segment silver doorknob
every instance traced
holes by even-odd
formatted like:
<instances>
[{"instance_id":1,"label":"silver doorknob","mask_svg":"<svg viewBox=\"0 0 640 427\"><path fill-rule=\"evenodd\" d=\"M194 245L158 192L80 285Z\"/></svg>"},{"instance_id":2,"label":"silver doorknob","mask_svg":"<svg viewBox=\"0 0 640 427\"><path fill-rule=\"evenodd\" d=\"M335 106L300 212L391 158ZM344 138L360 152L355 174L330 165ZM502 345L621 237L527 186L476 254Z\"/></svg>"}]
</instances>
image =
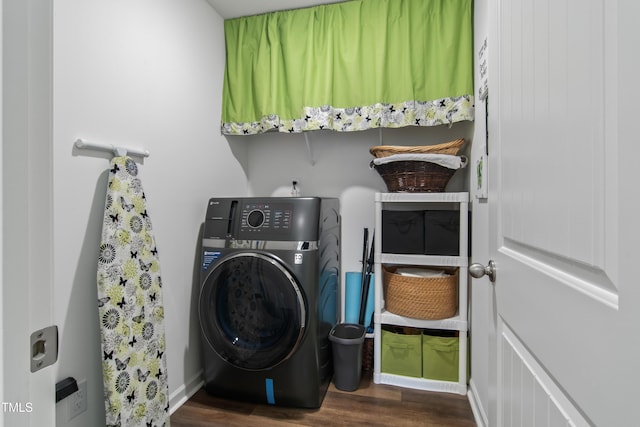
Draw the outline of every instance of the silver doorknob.
<instances>
[{"instance_id":1,"label":"silver doorknob","mask_svg":"<svg viewBox=\"0 0 640 427\"><path fill-rule=\"evenodd\" d=\"M487 275L491 282L495 282L496 277L496 273L495 262L492 260L490 260L487 266L477 263L471 264L469 267L469 272L472 277L476 278L480 278Z\"/></svg>"}]
</instances>

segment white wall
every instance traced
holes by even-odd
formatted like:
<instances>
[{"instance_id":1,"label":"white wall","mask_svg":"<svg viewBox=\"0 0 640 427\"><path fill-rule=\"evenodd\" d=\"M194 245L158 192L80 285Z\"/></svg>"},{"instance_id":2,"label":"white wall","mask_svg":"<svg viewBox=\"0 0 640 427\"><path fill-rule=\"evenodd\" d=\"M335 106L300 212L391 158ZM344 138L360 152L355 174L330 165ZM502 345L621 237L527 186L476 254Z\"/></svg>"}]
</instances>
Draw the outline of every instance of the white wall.
<instances>
[{"instance_id":1,"label":"white wall","mask_svg":"<svg viewBox=\"0 0 640 427\"><path fill-rule=\"evenodd\" d=\"M345 271L361 271L363 228L368 227L371 235L374 229L374 192L386 190L384 182L377 172L368 167L373 157L369 152L369 147L377 145L427 145L445 142L459 138L470 140L473 133L473 122L460 122L452 126L424 127L413 127L346 133L327 131L315 131L308 134L312 156L308 153L303 134L274 133L263 135L228 137L231 142L246 145L248 149L248 174L251 194L258 196L289 196L292 178L298 179L302 196L318 196L339 197L341 205L342 225L342 259L341 268L343 284ZM464 191L468 189L468 170L457 171L447 187L448 191ZM466 143L466 150L472 144Z\"/></svg>"},{"instance_id":2,"label":"white wall","mask_svg":"<svg viewBox=\"0 0 640 427\"><path fill-rule=\"evenodd\" d=\"M219 131L224 52L223 21L205 0L109 0L57 0L54 4L54 156L54 257L55 319L60 328L60 350L56 381L69 376L88 381L88 412L67 423L67 400L57 404L57 426L98 426L104 424L104 398L102 390L101 356L96 297L96 265L110 156L71 150L77 137L100 143L129 145L148 149L151 154L139 167L158 246L163 278L169 384L173 408L189 388L198 385L200 364L198 327L194 309L195 299L194 276L199 229L204 217L207 199L212 196L243 195L247 193L247 181L243 166L246 149L239 145L231 148Z\"/></svg>"},{"instance_id":3,"label":"white wall","mask_svg":"<svg viewBox=\"0 0 640 427\"><path fill-rule=\"evenodd\" d=\"M303 135L272 134L247 137L222 137L219 132L222 77L224 69L224 38L221 17L203 0L110 0L57 0L54 4L54 257L55 317L60 329L60 356L56 367L58 380L69 376L88 381L88 412L67 423L67 401L57 404L57 426L99 426L104 420L100 345L96 301L96 265L107 178L108 156L71 149L76 138L148 148L152 155L139 167L158 244L164 287L170 391L174 407L199 380L200 363L198 326L194 308L198 234L208 197L245 195L268 196L288 195L292 178L298 179L303 195L340 197L343 222L342 271L360 271L362 227L374 228L373 192L385 190L384 182L370 167L369 147L378 144L421 145L443 142L462 137L471 139L474 123L459 123L452 127L388 129L353 133L314 132L309 135L315 164L311 164ZM468 173L460 171L450 184L449 190L468 189Z\"/></svg>"}]
</instances>

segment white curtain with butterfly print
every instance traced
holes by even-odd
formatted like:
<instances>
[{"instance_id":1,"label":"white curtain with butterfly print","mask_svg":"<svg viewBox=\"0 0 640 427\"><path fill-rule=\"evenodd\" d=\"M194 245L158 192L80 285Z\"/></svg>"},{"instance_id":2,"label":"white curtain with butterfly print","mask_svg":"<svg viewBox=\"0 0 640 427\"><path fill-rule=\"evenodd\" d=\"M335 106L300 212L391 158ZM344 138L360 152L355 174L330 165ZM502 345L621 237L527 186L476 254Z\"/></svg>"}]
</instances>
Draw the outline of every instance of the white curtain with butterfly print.
<instances>
[{"instance_id":1,"label":"white curtain with butterfly print","mask_svg":"<svg viewBox=\"0 0 640 427\"><path fill-rule=\"evenodd\" d=\"M101 331L106 418L106 426L169 426L169 403L164 330L164 310L162 302L162 284L157 250L143 190L136 163L128 156L116 156L111 162L98 264L98 300Z\"/></svg>"}]
</instances>

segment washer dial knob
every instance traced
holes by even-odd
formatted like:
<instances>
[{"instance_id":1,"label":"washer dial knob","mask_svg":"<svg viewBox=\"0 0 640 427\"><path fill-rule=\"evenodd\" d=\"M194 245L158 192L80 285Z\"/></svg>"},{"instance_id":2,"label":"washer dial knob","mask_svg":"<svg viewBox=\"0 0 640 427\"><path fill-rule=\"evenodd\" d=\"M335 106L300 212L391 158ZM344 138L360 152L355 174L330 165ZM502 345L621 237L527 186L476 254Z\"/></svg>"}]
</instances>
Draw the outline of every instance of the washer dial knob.
<instances>
[{"instance_id":1,"label":"washer dial knob","mask_svg":"<svg viewBox=\"0 0 640 427\"><path fill-rule=\"evenodd\" d=\"M255 209L250 212L247 217L247 223L249 226L253 228L257 228L263 225L265 219L265 215L264 214L261 210Z\"/></svg>"}]
</instances>

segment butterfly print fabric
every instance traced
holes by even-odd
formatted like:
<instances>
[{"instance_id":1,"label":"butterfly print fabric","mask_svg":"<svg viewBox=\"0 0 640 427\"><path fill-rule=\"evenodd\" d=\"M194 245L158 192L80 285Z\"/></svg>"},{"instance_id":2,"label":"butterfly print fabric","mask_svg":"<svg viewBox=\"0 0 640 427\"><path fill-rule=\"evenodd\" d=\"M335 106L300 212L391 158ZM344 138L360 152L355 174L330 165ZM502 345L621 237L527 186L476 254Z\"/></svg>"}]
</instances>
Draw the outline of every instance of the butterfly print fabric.
<instances>
[{"instance_id":1,"label":"butterfly print fabric","mask_svg":"<svg viewBox=\"0 0 640 427\"><path fill-rule=\"evenodd\" d=\"M101 335L106 416L106 426L169 426L169 401L165 350L164 315L161 293L162 284L157 250L150 219L147 212L145 195L138 174L137 164L130 158L125 156L113 157L110 170L98 264L98 305Z\"/></svg>"},{"instance_id":2,"label":"butterfly print fabric","mask_svg":"<svg viewBox=\"0 0 640 427\"><path fill-rule=\"evenodd\" d=\"M379 103L352 108L342 108L326 105L319 107L304 106L300 117L288 119L274 114L264 116L260 120L252 122L224 122L221 126L221 132L226 135L250 135L276 130L287 133L298 133L307 131L328 129L344 132L359 131L383 127L390 128L397 128L409 126L435 126L463 121L472 121L474 117L474 97L470 94L427 101L410 100L393 104Z\"/></svg>"}]
</instances>

